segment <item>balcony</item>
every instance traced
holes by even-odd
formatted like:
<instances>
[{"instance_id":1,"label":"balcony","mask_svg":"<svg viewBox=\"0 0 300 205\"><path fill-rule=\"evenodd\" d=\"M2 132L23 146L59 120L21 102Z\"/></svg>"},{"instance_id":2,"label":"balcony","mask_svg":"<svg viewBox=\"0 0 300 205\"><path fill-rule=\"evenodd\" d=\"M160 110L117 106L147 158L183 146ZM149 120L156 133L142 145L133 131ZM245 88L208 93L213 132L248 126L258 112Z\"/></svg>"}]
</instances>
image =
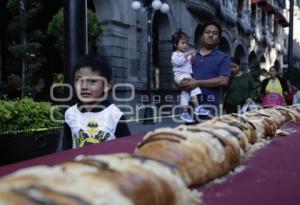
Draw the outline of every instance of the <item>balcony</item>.
<instances>
[{"instance_id":1,"label":"balcony","mask_svg":"<svg viewBox=\"0 0 300 205\"><path fill-rule=\"evenodd\" d=\"M251 21L251 16L250 11L246 8L244 7L241 12L238 18L237 24L240 29L246 34L248 34L248 35L253 33L254 31Z\"/></svg>"},{"instance_id":2,"label":"balcony","mask_svg":"<svg viewBox=\"0 0 300 205\"><path fill-rule=\"evenodd\" d=\"M213 5L216 9L220 9L221 7L221 1L219 0L207 0L209 3Z\"/></svg>"},{"instance_id":3,"label":"balcony","mask_svg":"<svg viewBox=\"0 0 300 205\"><path fill-rule=\"evenodd\" d=\"M257 41L261 42L263 39L262 24L260 20L257 20L256 22L255 33L255 37Z\"/></svg>"},{"instance_id":4,"label":"balcony","mask_svg":"<svg viewBox=\"0 0 300 205\"><path fill-rule=\"evenodd\" d=\"M264 10L265 12L269 14L275 14L276 13L278 9L273 5L269 3L267 3L266 5L265 3Z\"/></svg>"},{"instance_id":5,"label":"balcony","mask_svg":"<svg viewBox=\"0 0 300 205\"><path fill-rule=\"evenodd\" d=\"M282 27L286 27L290 25L289 24L285 17L283 16L282 11L285 7L285 1L283 0L271 1L273 0L251 0L252 5L253 4L256 4L260 6L263 6L264 11L269 14L274 14L274 20L278 23L282 25Z\"/></svg>"},{"instance_id":6,"label":"balcony","mask_svg":"<svg viewBox=\"0 0 300 205\"><path fill-rule=\"evenodd\" d=\"M278 12L275 13L274 18L275 22L276 22L282 25L282 27L288 27L289 25L288 21L286 19L283 15L283 14L278 11Z\"/></svg>"},{"instance_id":7,"label":"balcony","mask_svg":"<svg viewBox=\"0 0 300 205\"><path fill-rule=\"evenodd\" d=\"M273 46L273 39L270 29L267 27L265 30L264 36L264 40L266 44L266 45L270 47Z\"/></svg>"},{"instance_id":8,"label":"balcony","mask_svg":"<svg viewBox=\"0 0 300 205\"><path fill-rule=\"evenodd\" d=\"M254 4L258 4L260 6L265 5L267 2L267 0L251 0L251 3Z\"/></svg>"},{"instance_id":9,"label":"balcony","mask_svg":"<svg viewBox=\"0 0 300 205\"><path fill-rule=\"evenodd\" d=\"M221 15L223 17L224 21L233 26L236 25L237 21L237 15L234 8L232 0L222 1L224 0L219 0L219 3L222 9L220 9Z\"/></svg>"},{"instance_id":10,"label":"balcony","mask_svg":"<svg viewBox=\"0 0 300 205\"><path fill-rule=\"evenodd\" d=\"M276 35L275 33L274 41L274 45L276 49L279 53L283 53L283 54L287 53L287 49L284 45L284 39L285 37L283 33L283 29L282 28L278 28Z\"/></svg>"},{"instance_id":11,"label":"balcony","mask_svg":"<svg viewBox=\"0 0 300 205\"><path fill-rule=\"evenodd\" d=\"M207 1L199 0L186 0L186 6L188 10L189 10L193 13L199 16L205 16L203 17L213 18L216 14L216 10L217 8L211 4L212 0L205 0Z\"/></svg>"}]
</instances>

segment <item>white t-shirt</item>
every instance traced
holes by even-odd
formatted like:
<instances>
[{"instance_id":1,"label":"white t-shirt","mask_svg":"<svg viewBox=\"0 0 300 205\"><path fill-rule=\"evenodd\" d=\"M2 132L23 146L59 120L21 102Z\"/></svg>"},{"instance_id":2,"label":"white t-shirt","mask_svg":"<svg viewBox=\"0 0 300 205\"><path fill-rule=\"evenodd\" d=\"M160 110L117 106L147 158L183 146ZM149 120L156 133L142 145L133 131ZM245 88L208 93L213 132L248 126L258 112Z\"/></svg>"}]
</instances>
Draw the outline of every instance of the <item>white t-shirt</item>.
<instances>
[{"instance_id":1,"label":"white t-shirt","mask_svg":"<svg viewBox=\"0 0 300 205\"><path fill-rule=\"evenodd\" d=\"M185 54L179 51L175 51L174 53L173 51L171 58L171 62L173 66L173 69L174 75L185 73L191 74L193 73L192 69L191 60L191 55L190 55L186 57L183 55Z\"/></svg>"},{"instance_id":2,"label":"white t-shirt","mask_svg":"<svg viewBox=\"0 0 300 205\"><path fill-rule=\"evenodd\" d=\"M76 104L66 110L65 115L65 122L67 123L71 130L73 141L73 148L82 147L87 144L94 144L105 141L115 139L115 133L117 125L120 119L123 114L118 107L116 107L113 103L106 108L99 112L80 112L77 104Z\"/></svg>"}]
</instances>

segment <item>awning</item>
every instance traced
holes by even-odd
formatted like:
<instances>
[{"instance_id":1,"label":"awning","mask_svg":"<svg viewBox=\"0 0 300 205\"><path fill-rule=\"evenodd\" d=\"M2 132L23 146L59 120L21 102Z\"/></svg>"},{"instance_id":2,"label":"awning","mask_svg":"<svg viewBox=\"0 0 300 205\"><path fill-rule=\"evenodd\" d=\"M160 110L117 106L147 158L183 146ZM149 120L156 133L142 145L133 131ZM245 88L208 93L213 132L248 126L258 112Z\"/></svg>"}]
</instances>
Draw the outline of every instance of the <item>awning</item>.
<instances>
[{"instance_id":1,"label":"awning","mask_svg":"<svg viewBox=\"0 0 300 205\"><path fill-rule=\"evenodd\" d=\"M276 8L270 3L269 4L268 0L251 0L251 3L254 4L258 4L260 6L264 6L264 8L263 8L265 12L267 12L269 14L273 14L277 12Z\"/></svg>"},{"instance_id":2,"label":"awning","mask_svg":"<svg viewBox=\"0 0 300 205\"><path fill-rule=\"evenodd\" d=\"M263 5L267 3L267 0L251 0L251 3L254 4Z\"/></svg>"},{"instance_id":3,"label":"awning","mask_svg":"<svg viewBox=\"0 0 300 205\"><path fill-rule=\"evenodd\" d=\"M266 3L264 7L264 11L270 14L273 14L277 12L276 8L271 5L272 4Z\"/></svg>"},{"instance_id":4,"label":"awning","mask_svg":"<svg viewBox=\"0 0 300 205\"><path fill-rule=\"evenodd\" d=\"M283 13L277 12L276 12L274 16L275 23L276 22L280 24L284 27L290 26L289 25L289 24L285 17L281 14Z\"/></svg>"}]
</instances>

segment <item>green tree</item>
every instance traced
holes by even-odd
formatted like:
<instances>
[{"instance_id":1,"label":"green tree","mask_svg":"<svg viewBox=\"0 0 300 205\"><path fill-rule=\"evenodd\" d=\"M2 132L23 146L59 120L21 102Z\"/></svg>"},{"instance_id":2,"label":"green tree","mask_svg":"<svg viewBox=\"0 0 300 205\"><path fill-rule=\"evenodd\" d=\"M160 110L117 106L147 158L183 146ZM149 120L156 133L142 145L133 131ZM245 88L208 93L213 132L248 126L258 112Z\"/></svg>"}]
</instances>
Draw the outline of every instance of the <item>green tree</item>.
<instances>
[{"instance_id":1,"label":"green tree","mask_svg":"<svg viewBox=\"0 0 300 205\"><path fill-rule=\"evenodd\" d=\"M32 75L35 71L39 70L46 62L46 58L42 56L41 51L42 46L40 42L44 39L44 35L42 31L34 28L34 19L43 6L42 0L23 0L25 6L24 9L24 15L22 15L21 6L21 0L8 0L7 4L7 8L12 18L10 20L8 26L8 33L9 37L8 46L9 53L11 54L12 60L20 68L22 58L26 61L25 68L25 72L21 74L24 81L22 85L22 90L29 89ZM24 43L21 42L21 36L23 32L25 37ZM17 70L22 70L21 68Z\"/></svg>"},{"instance_id":2,"label":"green tree","mask_svg":"<svg viewBox=\"0 0 300 205\"><path fill-rule=\"evenodd\" d=\"M47 33L54 38L55 42L55 47L63 57L64 43L64 26L63 9L61 8L58 12L58 13L54 15L51 21L48 25L48 29ZM88 20L88 33L89 45L89 49L96 47L97 43L97 38L102 31L102 27L101 24L96 15L93 11L89 10L88 10L87 14Z\"/></svg>"}]
</instances>

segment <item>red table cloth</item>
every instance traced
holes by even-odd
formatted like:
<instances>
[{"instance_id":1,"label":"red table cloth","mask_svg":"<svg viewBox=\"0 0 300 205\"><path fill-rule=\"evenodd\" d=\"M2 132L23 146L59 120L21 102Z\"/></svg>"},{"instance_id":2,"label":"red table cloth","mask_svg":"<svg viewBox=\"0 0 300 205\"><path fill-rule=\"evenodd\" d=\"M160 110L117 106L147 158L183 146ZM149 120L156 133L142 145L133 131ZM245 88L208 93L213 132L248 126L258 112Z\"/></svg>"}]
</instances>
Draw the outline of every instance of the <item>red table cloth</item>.
<instances>
[{"instance_id":1,"label":"red table cloth","mask_svg":"<svg viewBox=\"0 0 300 205\"><path fill-rule=\"evenodd\" d=\"M291 134L286 137L274 137L269 144L259 150L250 158L242 164L246 167L242 172L227 178L226 181L220 184L211 184L196 188L203 193L203 200L205 205L270 205L296 205L300 204L300 123L295 123L291 122L284 126ZM6 175L18 169L35 165L52 165L69 160L80 154L103 154L123 152L133 153L135 147L138 141L140 141L142 136L120 138L116 140L89 146L80 149L64 151L26 161L4 166L0 166L0 176Z\"/></svg>"}]
</instances>

